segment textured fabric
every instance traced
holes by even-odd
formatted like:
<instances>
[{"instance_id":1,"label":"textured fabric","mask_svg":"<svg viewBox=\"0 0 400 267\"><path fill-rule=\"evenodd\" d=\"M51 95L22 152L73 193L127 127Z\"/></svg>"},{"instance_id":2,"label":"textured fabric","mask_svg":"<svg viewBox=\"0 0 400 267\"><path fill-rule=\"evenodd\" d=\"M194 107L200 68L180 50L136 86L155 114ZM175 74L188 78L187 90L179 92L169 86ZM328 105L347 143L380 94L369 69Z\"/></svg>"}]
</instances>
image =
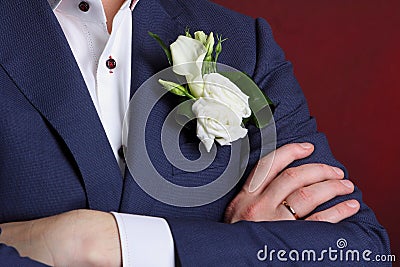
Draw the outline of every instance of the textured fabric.
<instances>
[{"instance_id":1,"label":"textured fabric","mask_svg":"<svg viewBox=\"0 0 400 267\"><path fill-rule=\"evenodd\" d=\"M1 189L8 189L0 193L1 203L13 203L13 206L1 207L1 221L10 220L18 220L24 217L39 217L43 214L52 214L56 211L67 210L86 206L107 211L118 209L122 187L122 177L108 141L81 74L61 29L51 9L46 1L39 1L34 5L25 0L16 5L12 2L4 2L1 11L2 18L0 43L1 47L0 54L1 69L0 73L1 95L1 129L0 134L2 139L0 159ZM27 208L34 203L36 207Z\"/></svg>"},{"instance_id":2,"label":"textured fabric","mask_svg":"<svg viewBox=\"0 0 400 267\"><path fill-rule=\"evenodd\" d=\"M277 42L283 49L286 55L293 63L295 73L309 104L311 114L318 119L318 128L326 134L335 157L345 163L350 178L363 192L363 200L372 207L379 221L387 229L391 242L392 254L400 255L400 230L398 219L393 216L393 210L388 207L388 203L400 203L398 191L400 184L397 163L399 159L400 143L396 141L400 135L400 126L398 122L400 107L400 49L400 37L398 33L400 28L400 16L396 15L400 7L400 1L394 0L321 1L317 0L304 1L294 0L254 0L250 3L240 0L213 0L213 1L253 17L265 17L270 24Z\"/></svg>"},{"instance_id":3,"label":"textured fabric","mask_svg":"<svg viewBox=\"0 0 400 267\"><path fill-rule=\"evenodd\" d=\"M130 7L131 1L126 1L115 16L111 34L107 33L106 17L100 0L90 2L90 8L88 12L82 12L78 7L80 1L72 0L63 0L55 10L55 14L61 26L79 67L97 112L100 118L111 146L122 172L124 171L125 165L122 158L118 155L118 151L122 144L122 123L128 106L130 91L131 65L132 16ZM173 266L174 255L173 244L170 240L171 233L168 225L165 221L160 219L156 223L152 223L156 218L141 216L136 216L114 213L117 219L118 227L121 238L121 246L123 258L123 266L130 266L142 263L150 259L146 253L142 253L137 247L146 248L159 245L170 260L164 262L165 266ZM111 54L117 62L117 68L110 71L105 64ZM166 257L152 258L158 261L156 265L154 261L152 265L161 266ZM158 240L151 237L160 232ZM134 230L138 231L143 234L139 237Z\"/></svg>"},{"instance_id":4,"label":"textured fabric","mask_svg":"<svg viewBox=\"0 0 400 267\"><path fill-rule=\"evenodd\" d=\"M146 194L127 173L125 180L109 179L120 175L111 149L72 54L47 2L43 0L34 5L26 0L15 3L8 0L0 11L0 113L0 222L26 220L50 215L77 208L88 208L124 212L165 218L170 225L179 259L183 266L251 266L264 263L258 261L257 252L266 245L278 249L323 249L334 246L338 238L345 238L353 249L369 249L377 254L389 254L389 246L387 234L377 221L372 211L363 203L358 214L338 224L299 221L293 222L242 222L231 225L221 223L225 208L239 188L240 184L226 196L210 204L195 208L182 208L170 206L157 201ZM316 148L313 155L292 165L315 162L325 163L343 168L332 156L325 136L317 131L315 120L310 117L305 99L292 71L292 67L274 41L268 24L262 19L255 20L224 9L203 0L169 1L148 0L139 2L133 13L132 94L149 77L168 66L165 56L155 41L148 36L148 30L157 33L164 40L171 42L188 27L192 30L214 31L227 39L219 61L248 73L277 105L275 116L279 146L287 143L308 141L314 143ZM222 172L230 154L228 147L219 147L215 162L206 170L199 173L188 173L178 170L170 164L162 153L160 130L166 114L177 105L174 97L166 96L156 105L146 129L146 139L153 164L170 181L180 185L194 186L211 182ZM181 148L189 158L195 158L198 153L198 141L193 134L184 133L186 139ZM253 166L259 153L259 131L252 127L249 131L252 154L248 170ZM345 199L355 198L362 202L360 190L356 189L351 195L334 199L318 208L319 211ZM324 266L335 266L339 264L325 261ZM18 256L14 254L6 257L13 257L17 260Z\"/></svg>"}]
</instances>

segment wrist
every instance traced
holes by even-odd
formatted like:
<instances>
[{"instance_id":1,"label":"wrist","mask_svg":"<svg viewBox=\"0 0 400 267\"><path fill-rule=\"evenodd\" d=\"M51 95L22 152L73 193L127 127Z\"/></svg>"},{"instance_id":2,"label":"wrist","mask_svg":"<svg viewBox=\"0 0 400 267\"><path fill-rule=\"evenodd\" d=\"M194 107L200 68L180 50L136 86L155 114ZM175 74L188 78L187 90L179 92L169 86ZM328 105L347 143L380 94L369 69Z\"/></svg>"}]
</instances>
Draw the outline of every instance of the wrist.
<instances>
[{"instance_id":1,"label":"wrist","mask_svg":"<svg viewBox=\"0 0 400 267\"><path fill-rule=\"evenodd\" d=\"M119 235L117 224L113 215L109 213L94 211L89 211L84 214L90 216L89 222L90 220L92 222L91 229L85 228L89 230L79 237L79 250L80 258L83 259L85 266L122 266L122 256Z\"/></svg>"},{"instance_id":2,"label":"wrist","mask_svg":"<svg viewBox=\"0 0 400 267\"><path fill-rule=\"evenodd\" d=\"M15 222L13 223L9 223L1 224L0 226L2 230L2 232L0 235L0 243L3 243L9 246L13 246L18 243L28 241L29 237L29 230L27 229L31 228L27 225L29 223L31 226L31 222Z\"/></svg>"},{"instance_id":3,"label":"wrist","mask_svg":"<svg viewBox=\"0 0 400 267\"><path fill-rule=\"evenodd\" d=\"M0 243L3 243L16 249L20 255L20 256L27 257L40 261L49 265L53 265L52 258L49 251L44 239L36 222L40 220L30 220L32 221L7 223L1 225L2 233L0 236Z\"/></svg>"}]
</instances>

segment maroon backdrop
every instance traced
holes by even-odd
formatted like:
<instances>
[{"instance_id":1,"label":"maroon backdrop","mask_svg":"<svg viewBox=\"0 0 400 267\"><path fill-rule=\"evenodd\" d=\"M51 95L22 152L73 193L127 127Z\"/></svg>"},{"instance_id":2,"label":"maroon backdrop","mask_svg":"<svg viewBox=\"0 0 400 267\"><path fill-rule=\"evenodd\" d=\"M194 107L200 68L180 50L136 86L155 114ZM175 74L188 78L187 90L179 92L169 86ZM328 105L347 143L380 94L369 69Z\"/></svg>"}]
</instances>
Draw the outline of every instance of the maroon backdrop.
<instances>
[{"instance_id":1,"label":"maroon backdrop","mask_svg":"<svg viewBox=\"0 0 400 267\"><path fill-rule=\"evenodd\" d=\"M399 119L400 111L400 0L356 0L352 1L342 0L311 0L307 1L289 0L254 0L250 1L236 0L214 0L219 4L254 17L263 17L271 24L275 38L286 53L288 59L293 62L296 75L309 102L312 115L316 117L319 125L319 130L327 134L332 149L336 157L347 166L351 178L360 187L364 194L364 200L376 213L379 220L388 230L391 240L393 254L400 258L400 240L399 213L400 195L399 188L400 132Z\"/></svg>"}]
</instances>

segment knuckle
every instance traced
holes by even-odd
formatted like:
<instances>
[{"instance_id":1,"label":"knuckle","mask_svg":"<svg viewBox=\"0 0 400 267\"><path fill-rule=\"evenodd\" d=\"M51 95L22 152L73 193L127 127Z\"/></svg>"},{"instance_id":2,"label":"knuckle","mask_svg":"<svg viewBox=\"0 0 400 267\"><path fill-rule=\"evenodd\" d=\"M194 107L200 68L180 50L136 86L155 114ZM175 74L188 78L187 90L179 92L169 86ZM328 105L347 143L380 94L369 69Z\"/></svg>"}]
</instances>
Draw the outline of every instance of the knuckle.
<instances>
[{"instance_id":1,"label":"knuckle","mask_svg":"<svg viewBox=\"0 0 400 267\"><path fill-rule=\"evenodd\" d=\"M347 213L346 211L347 211L342 205L338 205L334 207L335 212L339 218L345 217Z\"/></svg>"},{"instance_id":2,"label":"knuckle","mask_svg":"<svg viewBox=\"0 0 400 267\"><path fill-rule=\"evenodd\" d=\"M301 199L302 200L306 202L312 202L312 195L310 191L303 187L298 190L298 194Z\"/></svg>"},{"instance_id":3,"label":"knuckle","mask_svg":"<svg viewBox=\"0 0 400 267\"><path fill-rule=\"evenodd\" d=\"M242 191L228 204L228 205L225 210L225 212L224 217L226 221L230 221L230 220L235 217L239 217L243 218L246 213L247 212L243 212L243 208L244 209L242 205L240 205L240 202L244 200Z\"/></svg>"},{"instance_id":4,"label":"knuckle","mask_svg":"<svg viewBox=\"0 0 400 267\"><path fill-rule=\"evenodd\" d=\"M237 205L235 200L233 200L227 207L225 210L225 215L229 217L233 214L235 213L236 207Z\"/></svg>"},{"instance_id":5,"label":"knuckle","mask_svg":"<svg viewBox=\"0 0 400 267\"><path fill-rule=\"evenodd\" d=\"M325 164L320 163L318 164L319 168L321 168L323 170L327 171L331 171L331 167Z\"/></svg>"},{"instance_id":6,"label":"knuckle","mask_svg":"<svg viewBox=\"0 0 400 267\"><path fill-rule=\"evenodd\" d=\"M303 180L299 179L300 175L300 172L298 168L288 168L290 169L286 169L282 174L282 179L284 179L285 183L292 186L293 187L300 188Z\"/></svg>"},{"instance_id":7,"label":"knuckle","mask_svg":"<svg viewBox=\"0 0 400 267\"><path fill-rule=\"evenodd\" d=\"M244 211L244 213L241 217L245 220L254 220L256 217L257 212L258 208L258 207L257 203L251 203L253 204L249 204Z\"/></svg>"},{"instance_id":8,"label":"knuckle","mask_svg":"<svg viewBox=\"0 0 400 267\"><path fill-rule=\"evenodd\" d=\"M340 181L331 181L328 183L330 191L334 193L335 193L335 195L344 191L345 187Z\"/></svg>"},{"instance_id":9,"label":"knuckle","mask_svg":"<svg viewBox=\"0 0 400 267\"><path fill-rule=\"evenodd\" d=\"M330 174L333 172L332 168L327 165L319 163L320 164L316 164L316 167L321 171L319 172Z\"/></svg>"},{"instance_id":10,"label":"knuckle","mask_svg":"<svg viewBox=\"0 0 400 267\"><path fill-rule=\"evenodd\" d=\"M295 168L289 168L285 170L284 173L285 176L290 179L295 179L298 175L298 170Z\"/></svg>"},{"instance_id":11,"label":"knuckle","mask_svg":"<svg viewBox=\"0 0 400 267\"><path fill-rule=\"evenodd\" d=\"M256 201L251 203L247 205L244 211L241 215L241 216L244 220L253 221L257 221L265 216L265 212L270 209L268 205L265 205L265 202L262 200L258 200Z\"/></svg>"}]
</instances>

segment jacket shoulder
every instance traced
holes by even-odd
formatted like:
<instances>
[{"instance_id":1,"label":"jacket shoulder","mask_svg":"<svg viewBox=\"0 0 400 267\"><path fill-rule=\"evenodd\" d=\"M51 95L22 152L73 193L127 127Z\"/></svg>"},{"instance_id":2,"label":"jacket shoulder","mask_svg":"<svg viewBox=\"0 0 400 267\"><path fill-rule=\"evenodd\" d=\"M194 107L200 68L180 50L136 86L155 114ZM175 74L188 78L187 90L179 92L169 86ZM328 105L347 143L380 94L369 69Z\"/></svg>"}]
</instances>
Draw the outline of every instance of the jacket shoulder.
<instances>
[{"instance_id":1,"label":"jacket shoulder","mask_svg":"<svg viewBox=\"0 0 400 267\"><path fill-rule=\"evenodd\" d=\"M237 29L250 28L254 31L255 20L253 18L226 8L210 1L204 0L168 0L162 2L163 7L167 10L171 17L177 17L178 21L184 24L189 24L188 27L193 27L192 31L196 31L195 27L203 27L200 30L205 30L210 27L214 28L211 30L219 29L223 30L230 29Z\"/></svg>"},{"instance_id":2,"label":"jacket shoulder","mask_svg":"<svg viewBox=\"0 0 400 267\"><path fill-rule=\"evenodd\" d=\"M207 34L212 32L221 36L226 40L223 46L224 52L222 52L219 62L233 67L250 74L254 71L255 63L257 40L256 20L250 17L228 9L212 2L205 0L168 0L163 2L164 8L182 27L182 35L184 32L185 28L189 28L190 32L203 31Z\"/></svg>"}]
</instances>

